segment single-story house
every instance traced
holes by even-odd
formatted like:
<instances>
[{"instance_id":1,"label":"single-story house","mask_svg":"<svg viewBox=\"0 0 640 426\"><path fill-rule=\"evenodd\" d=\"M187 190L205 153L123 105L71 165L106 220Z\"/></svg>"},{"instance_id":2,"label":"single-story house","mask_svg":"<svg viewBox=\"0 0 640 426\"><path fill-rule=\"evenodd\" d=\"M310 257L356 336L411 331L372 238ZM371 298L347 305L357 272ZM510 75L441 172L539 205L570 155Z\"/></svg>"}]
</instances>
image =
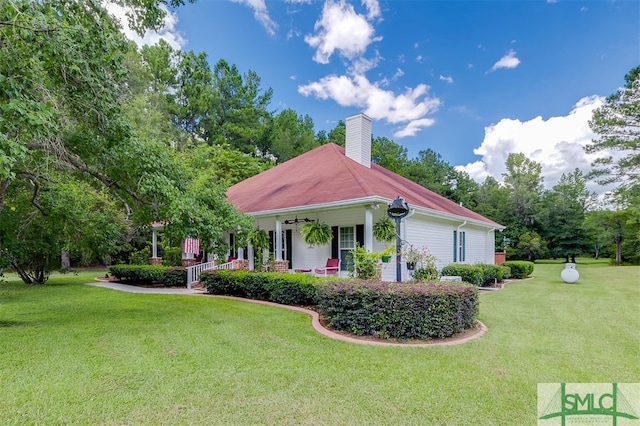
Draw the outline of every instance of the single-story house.
<instances>
[{"instance_id":1,"label":"single-story house","mask_svg":"<svg viewBox=\"0 0 640 426\"><path fill-rule=\"evenodd\" d=\"M387 206L398 196L404 199L411 210L401 222L401 237L405 246L426 247L436 257L438 270L450 263L494 263L494 232L505 227L435 193L414 182L371 162L371 119L362 113L346 119L346 144L345 149L333 143L328 143L234 185L227 190L228 201L240 211L252 216L255 220L255 227L267 231L271 240L270 254L288 270L312 270L325 265L328 258L341 258L342 275L346 275L346 255L358 243L371 252L380 252L391 244L375 240L372 231L374 222L387 215ZM332 228L333 240L325 246L310 246L303 241L299 229L306 220L322 221ZM254 269L252 248L234 248L234 234L228 233L232 257L249 260L249 268ZM396 264L392 262L383 266L382 279L388 281L396 280ZM402 261L402 281L410 278Z\"/></svg>"}]
</instances>

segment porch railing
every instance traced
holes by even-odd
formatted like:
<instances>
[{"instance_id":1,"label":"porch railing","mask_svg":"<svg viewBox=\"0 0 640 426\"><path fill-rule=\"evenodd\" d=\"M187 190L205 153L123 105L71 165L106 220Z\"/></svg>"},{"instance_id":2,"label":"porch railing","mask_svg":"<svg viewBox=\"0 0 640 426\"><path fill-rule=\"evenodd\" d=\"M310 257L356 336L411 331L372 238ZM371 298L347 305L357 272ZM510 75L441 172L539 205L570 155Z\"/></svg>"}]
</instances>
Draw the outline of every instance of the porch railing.
<instances>
[{"instance_id":1,"label":"porch railing","mask_svg":"<svg viewBox=\"0 0 640 426\"><path fill-rule=\"evenodd\" d=\"M210 270L229 269L233 269L233 262L218 264L214 261L211 262L201 263L186 268L187 274L187 288L191 289L192 284L199 281L200 274L204 271Z\"/></svg>"}]
</instances>

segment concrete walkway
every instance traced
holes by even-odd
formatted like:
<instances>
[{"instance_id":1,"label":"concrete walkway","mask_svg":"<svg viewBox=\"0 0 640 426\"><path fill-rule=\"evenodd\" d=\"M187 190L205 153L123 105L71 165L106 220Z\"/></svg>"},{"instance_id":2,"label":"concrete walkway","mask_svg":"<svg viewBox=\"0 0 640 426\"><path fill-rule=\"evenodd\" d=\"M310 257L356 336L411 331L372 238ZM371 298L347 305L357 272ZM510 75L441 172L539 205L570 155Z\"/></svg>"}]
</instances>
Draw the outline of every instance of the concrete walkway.
<instances>
[{"instance_id":1,"label":"concrete walkway","mask_svg":"<svg viewBox=\"0 0 640 426\"><path fill-rule=\"evenodd\" d=\"M312 310L296 306L276 304L272 302L240 298L239 297L210 295L202 291L183 288L148 288L110 282L86 283L92 286L107 288L132 293L161 294L202 295L270 306L292 310L307 314L312 317L312 326L315 331L327 337L334 339L357 344L380 346L413 347L448 346L462 344L480 337L484 335L487 331L487 327L479 321L477 321L477 328L470 333L466 333L463 337L455 337L443 339L434 339L433 341L422 343L405 343L387 342L383 340L376 340L368 338L363 338L344 334L333 331L326 328L322 325L318 313Z\"/></svg>"},{"instance_id":2,"label":"concrete walkway","mask_svg":"<svg viewBox=\"0 0 640 426\"><path fill-rule=\"evenodd\" d=\"M168 294L191 295L203 294L205 292L202 291L184 288L151 288L135 286L111 282L93 282L86 284L93 286L112 289L115 290L132 293L157 294Z\"/></svg>"}]
</instances>

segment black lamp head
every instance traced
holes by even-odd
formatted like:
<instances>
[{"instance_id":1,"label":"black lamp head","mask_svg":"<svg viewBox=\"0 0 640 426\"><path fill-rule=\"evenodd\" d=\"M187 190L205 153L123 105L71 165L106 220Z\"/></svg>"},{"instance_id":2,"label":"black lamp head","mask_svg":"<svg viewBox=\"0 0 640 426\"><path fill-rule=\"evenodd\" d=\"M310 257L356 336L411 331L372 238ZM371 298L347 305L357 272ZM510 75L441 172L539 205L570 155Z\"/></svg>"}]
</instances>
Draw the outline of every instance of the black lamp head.
<instances>
[{"instance_id":1,"label":"black lamp head","mask_svg":"<svg viewBox=\"0 0 640 426\"><path fill-rule=\"evenodd\" d=\"M409 208L407 203L403 199L398 196L388 207L387 212L388 216L392 218L402 218L406 216L409 212Z\"/></svg>"}]
</instances>

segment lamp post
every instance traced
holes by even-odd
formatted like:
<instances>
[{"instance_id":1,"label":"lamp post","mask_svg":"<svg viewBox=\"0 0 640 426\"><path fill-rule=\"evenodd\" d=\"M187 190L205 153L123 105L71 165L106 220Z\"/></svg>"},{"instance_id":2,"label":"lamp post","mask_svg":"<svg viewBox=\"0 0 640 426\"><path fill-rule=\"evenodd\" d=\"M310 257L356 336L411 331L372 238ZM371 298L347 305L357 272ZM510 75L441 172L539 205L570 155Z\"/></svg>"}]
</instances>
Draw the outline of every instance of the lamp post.
<instances>
[{"instance_id":1,"label":"lamp post","mask_svg":"<svg viewBox=\"0 0 640 426\"><path fill-rule=\"evenodd\" d=\"M401 246L402 242L400 236L400 227L401 219L407 216L409 212L409 206L399 195L392 203L388 205L387 214L390 218L395 220L396 224L396 281L401 283Z\"/></svg>"}]
</instances>

